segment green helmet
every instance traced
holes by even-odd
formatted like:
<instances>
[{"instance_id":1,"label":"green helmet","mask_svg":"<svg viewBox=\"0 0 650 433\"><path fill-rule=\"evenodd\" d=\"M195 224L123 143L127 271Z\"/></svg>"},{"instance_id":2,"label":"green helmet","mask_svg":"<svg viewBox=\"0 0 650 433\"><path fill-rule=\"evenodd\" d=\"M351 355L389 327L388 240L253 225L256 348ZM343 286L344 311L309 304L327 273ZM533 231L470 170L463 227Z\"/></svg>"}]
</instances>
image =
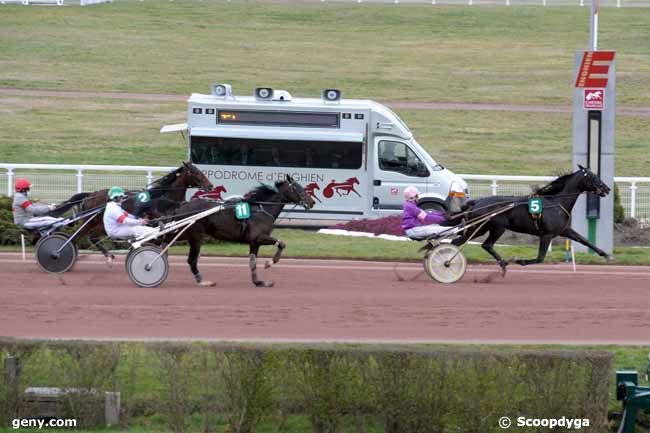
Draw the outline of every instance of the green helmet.
<instances>
[{"instance_id":1,"label":"green helmet","mask_svg":"<svg viewBox=\"0 0 650 433\"><path fill-rule=\"evenodd\" d=\"M118 186L114 186L112 187L111 187L108 193L108 196L110 200L114 200L114 199L122 197L126 195L124 189Z\"/></svg>"}]
</instances>

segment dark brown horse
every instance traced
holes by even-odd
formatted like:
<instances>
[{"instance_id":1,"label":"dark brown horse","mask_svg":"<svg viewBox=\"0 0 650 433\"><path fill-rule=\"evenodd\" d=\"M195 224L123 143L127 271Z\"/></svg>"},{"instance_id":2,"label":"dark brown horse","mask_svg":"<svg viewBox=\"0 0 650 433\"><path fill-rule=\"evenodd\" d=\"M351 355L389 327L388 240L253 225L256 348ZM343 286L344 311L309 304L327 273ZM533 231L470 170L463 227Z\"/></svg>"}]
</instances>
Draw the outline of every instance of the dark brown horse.
<instances>
[{"instance_id":1,"label":"dark brown horse","mask_svg":"<svg viewBox=\"0 0 650 433\"><path fill-rule=\"evenodd\" d=\"M468 202L462 215L469 220L480 218L511 204L516 204L512 209L491 218L477 229L472 227L465 230L462 236L453 240L454 245L461 245L471 239L489 233L486 239L481 246L498 261L504 276L509 262L504 259L492 248L506 230L533 235L540 237L538 256L534 259L511 259L510 261L523 266L543 262L550 243L554 237L562 236L585 245L606 259L611 260L610 256L571 228L571 213L579 195L585 192L592 192L602 197L606 196L611 190L601 179L587 168L580 166L578 171L559 177L533 194L541 199L543 212L540 218L533 218L528 210L529 196L491 196ZM453 217L451 223L460 218L458 215Z\"/></svg>"},{"instance_id":2,"label":"dark brown horse","mask_svg":"<svg viewBox=\"0 0 650 433\"><path fill-rule=\"evenodd\" d=\"M201 212L216 206L225 206L223 210L199 220L184 233L180 239L188 241L190 246L188 261L191 271L197 283L203 286L213 286L215 283L203 279L197 265L202 242L206 235L225 241L249 244L249 263L252 281L255 286L271 287L273 283L259 280L257 274L257 257L260 247L264 245L276 245L277 249L272 259L273 263L277 263L285 247L285 243L271 236L275 221L287 203L303 206L306 210L312 208L315 203L304 190L302 186L287 175L286 180L276 182L274 186L262 185L245 195L243 199L233 199L221 204L213 201L197 199L183 204L164 217L165 220L181 219L188 215ZM249 204L250 212L250 217L246 219L238 219L236 215L235 206L242 201ZM264 268L270 268L271 262L267 262Z\"/></svg>"},{"instance_id":3,"label":"dark brown horse","mask_svg":"<svg viewBox=\"0 0 650 433\"><path fill-rule=\"evenodd\" d=\"M150 184L147 190L149 197L147 201L139 201L137 195L143 191L127 191L128 198L121 205L124 210L137 216L149 215L156 216L169 211L185 200L187 188L198 188L204 190L211 190L213 186L206 176L196 167L190 163L183 162L181 166ZM49 213L53 216L59 216L73 208L81 212L104 205L108 200L108 189L87 193L80 193L73 196L68 200L60 204L54 211ZM110 264L115 257L101 244L101 240L105 235L102 218L96 218L90 223L78 234L78 238L88 235L90 240L104 255Z\"/></svg>"}]
</instances>

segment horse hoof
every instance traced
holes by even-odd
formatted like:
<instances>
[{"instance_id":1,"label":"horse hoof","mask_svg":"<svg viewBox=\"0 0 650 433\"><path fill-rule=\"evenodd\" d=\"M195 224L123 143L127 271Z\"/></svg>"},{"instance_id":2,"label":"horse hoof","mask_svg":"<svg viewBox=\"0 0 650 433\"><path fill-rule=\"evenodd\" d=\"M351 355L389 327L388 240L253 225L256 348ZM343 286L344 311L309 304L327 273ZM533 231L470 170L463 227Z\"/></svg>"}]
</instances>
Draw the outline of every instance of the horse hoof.
<instances>
[{"instance_id":1,"label":"horse hoof","mask_svg":"<svg viewBox=\"0 0 650 433\"><path fill-rule=\"evenodd\" d=\"M272 265L271 261L268 260L265 262L264 269L267 269L271 267Z\"/></svg>"},{"instance_id":2,"label":"horse hoof","mask_svg":"<svg viewBox=\"0 0 650 433\"><path fill-rule=\"evenodd\" d=\"M113 265L114 258L112 255L108 257L107 256L106 261L107 265L109 269L112 269Z\"/></svg>"},{"instance_id":3,"label":"horse hoof","mask_svg":"<svg viewBox=\"0 0 650 433\"><path fill-rule=\"evenodd\" d=\"M605 258L607 262L611 262L610 263L615 261L615 257L612 255L607 255Z\"/></svg>"},{"instance_id":4,"label":"horse hoof","mask_svg":"<svg viewBox=\"0 0 650 433\"><path fill-rule=\"evenodd\" d=\"M204 287L211 287L216 286L216 282L211 281L207 280L206 280L198 283L199 286Z\"/></svg>"},{"instance_id":5,"label":"horse hoof","mask_svg":"<svg viewBox=\"0 0 650 433\"><path fill-rule=\"evenodd\" d=\"M258 287L273 287L274 283L273 282L257 281L256 283L255 281L255 286Z\"/></svg>"}]
</instances>

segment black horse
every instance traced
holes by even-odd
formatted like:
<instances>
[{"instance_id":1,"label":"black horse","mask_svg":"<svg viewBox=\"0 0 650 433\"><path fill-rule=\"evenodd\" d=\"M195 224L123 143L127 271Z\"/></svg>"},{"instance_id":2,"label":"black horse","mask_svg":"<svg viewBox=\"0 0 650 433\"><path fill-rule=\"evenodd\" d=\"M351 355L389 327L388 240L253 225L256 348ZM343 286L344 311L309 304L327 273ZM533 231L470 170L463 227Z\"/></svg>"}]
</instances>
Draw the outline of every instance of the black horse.
<instances>
[{"instance_id":1,"label":"black horse","mask_svg":"<svg viewBox=\"0 0 650 433\"><path fill-rule=\"evenodd\" d=\"M487 215L514 202L515 207L489 219L485 224L477 229L469 227L464 231L462 236L453 240L454 245L461 245L472 238L489 234L481 246L496 259L505 275L508 263L493 249L494 245L506 230L538 236L540 239L538 255L536 259L512 259L516 263L523 266L543 262L550 243L556 236L562 236L578 242L590 248L610 261L610 256L571 228L571 213L579 195L584 192L593 192L602 197L610 193L610 188L588 169L580 166L578 171L560 177L540 189L533 195L541 198L543 212L539 218L534 218L528 211L528 203L530 196L492 196L471 201L466 204L462 215L471 220ZM451 223L459 223L460 216L456 216Z\"/></svg>"},{"instance_id":2,"label":"black horse","mask_svg":"<svg viewBox=\"0 0 650 433\"><path fill-rule=\"evenodd\" d=\"M188 241L190 246L188 261L191 271L197 283L203 286L214 286L214 282L203 280L197 265L202 242L205 235L221 240L240 243L249 244L250 258L249 262L252 280L255 286L271 287L273 283L259 280L257 274L257 256L260 246L267 245L276 245L277 249L272 259L272 263L277 263L285 247L285 243L271 236L275 221L287 203L303 206L306 210L312 208L315 203L304 190L302 186L287 175L286 180L276 182L275 186L261 185L247 194L241 199L235 199L222 203L200 199L192 200L182 205L163 218L167 220L174 219L179 220L189 215L204 211L217 206L224 205L225 209L207 217L200 219L183 234L180 239ZM250 210L250 219L237 219L235 211L236 204L242 201L248 202ZM267 261L265 268L271 267L271 263Z\"/></svg>"},{"instance_id":3,"label":"black horse","mask_svg":"<svg viewBox=\"0 0 650 433\"><path fill-rule=\"evenodd\" d=\"M146 201L139 200L138 195L144 191L127 191L128 199L121 204L123 209L139 217L146 215L154 217L165 213L179 206L185 199L187 188L197 188L205 190L211 190L213 186L206 176L196 167L190 163L183 162L181 166L150 184L147 191L149 196ZM50 216L59 216L74 208L78 212L83 212L106 204L108 200L108 189L88 193L86 192L76 194L50 212ZM103 253L110 263L114 257L101 243L101 237L104 233L103 222L101 216L90 223L79 233L78 238L88 234L91 242Z\"/></svg>"}]
</instances>

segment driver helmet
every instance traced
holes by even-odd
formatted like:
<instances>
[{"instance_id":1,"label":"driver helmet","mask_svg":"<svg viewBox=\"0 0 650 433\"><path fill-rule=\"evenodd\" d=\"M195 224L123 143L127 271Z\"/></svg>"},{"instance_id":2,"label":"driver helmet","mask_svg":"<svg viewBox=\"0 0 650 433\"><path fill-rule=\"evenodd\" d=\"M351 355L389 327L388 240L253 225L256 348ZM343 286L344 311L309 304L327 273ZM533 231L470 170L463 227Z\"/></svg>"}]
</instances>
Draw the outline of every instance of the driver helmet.
<instances>
[{"instance_id":1,"label":"driver helmet","mask_svg":"<svg viewBox=\"0 0 650 433\"><path fill-rule=\"evenodd\" d=\"M404 199L408 201L414 201L419 196L419 192L417 188L414 186L410 186L406 188L405 188L403 193L404 195Z\"/></svg>"},{"instance_id":2,"label":"driver helmet","mask_svg":"<svg viewBox=\"0 0 650 433\"><path fill-rule=\"evenodd\" d=\"M122 187L116 186L114 186L110 188L108 192L108 196L110 200L116 200L122 198L126 196L125 192Z\"/></svg>"},{"instance_id":3,"label":"driver helmet","mask_svg":"<svg viewBox=\"0 0 650 433\"><path fill-rule=\"evenodd\" d=\"M32 185L30 181L28 179L24 178L17 178L15 182L15 189L17 192L21 192L29 190Z\"/></svg>"}]
</instances>

